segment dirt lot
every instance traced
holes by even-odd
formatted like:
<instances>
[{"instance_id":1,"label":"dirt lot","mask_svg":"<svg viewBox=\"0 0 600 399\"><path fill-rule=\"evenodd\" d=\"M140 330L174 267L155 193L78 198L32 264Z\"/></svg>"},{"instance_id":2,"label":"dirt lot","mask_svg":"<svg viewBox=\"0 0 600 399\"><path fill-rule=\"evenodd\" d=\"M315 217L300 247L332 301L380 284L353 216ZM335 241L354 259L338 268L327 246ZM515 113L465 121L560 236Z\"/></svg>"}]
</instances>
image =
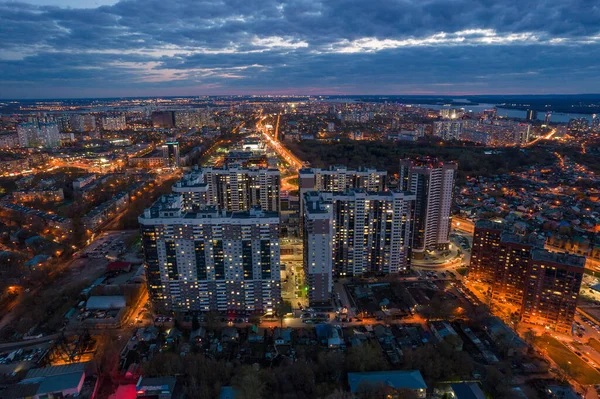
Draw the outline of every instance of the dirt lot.
<instances>
[{"instance_id":1,"label":"dirt lot","mask_svg":"<svg viewBox=\"0 0 600 399\"><path fill-rule=\"evenodd\" d=\"M19 302L0 320L0 335L6 340L19 340L21 336L35 326L41 327L46 325L42 332L46 334L56 332L51 330L60 326L63 316L77 299L78 293L89 284L104 274L107 265L111 260L107 258L116 259L125 248L117 243L130 243L136 234L136 229L122 232L118 231L105 233L76 255L75 259L69 261L63 266L63 270L60 274L54 275L50 273L47 284L42 284L19 296ZM35 330L34 335L39 332ZM133 251L137 251L134 246Z\"/></svg>"}]
</instances>

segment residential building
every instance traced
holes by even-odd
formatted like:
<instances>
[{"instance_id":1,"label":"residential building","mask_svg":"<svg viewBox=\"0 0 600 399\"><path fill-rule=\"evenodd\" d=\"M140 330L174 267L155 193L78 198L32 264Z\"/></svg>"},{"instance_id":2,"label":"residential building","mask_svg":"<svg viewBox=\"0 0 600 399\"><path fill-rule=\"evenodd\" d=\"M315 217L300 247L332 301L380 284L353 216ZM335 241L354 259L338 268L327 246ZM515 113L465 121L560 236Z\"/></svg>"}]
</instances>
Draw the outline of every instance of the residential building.
<instances>
[{"instance_id":1,"label":"residential building","mask_svg":"<svg viewBox=\"0 0 600 399\"><path fill-rule=\"evenodd\" d=\"M124 130L127 128L125 115L119 114L121 115L114 115L106 116L101 119L103 129L108 131L113 130Z\"/></svg>"},{"instance_id":2,"label":"residential building","mask_svg":"<svg viewBox=\"0 0 600 399\"><path fill-rule=\"evenodd\" d=\"M59 147L61 143L59 130L58 125L54 122L47 123L39 123L39 133L40 141L42 146L48 148L52 148Z\"/></svg>"},{"instance_id":3,"label":"residential building","mask_svg":"<svg viewBox=\"0 0 600 399\"><path fill-rule=\"evenodd\" d=\"M163 152L163 156L165 164L168 167L176 168L181 166L180 151L179 144L175 138L169 138L162 147Z\"/></svg>"},{"instance_id":4,"label":"residential building","mask_svg":"<svg viewBox=\"0 0 600 399\"><path fill-rule=\"evenodd\" d=\"M280 173L278 169L258 168L214 168L210 167L204 168L195 167L173 186L173 192L181 194L183 198L183 205L185 210L193 210L205 205L215 205L219 209L230 211L248 210L257 206L266 211L279 212L280 208L279 194L280 190Z\"/></svg>"},{"instance_id":5,"label":"residential building","mask_svg":"<svg viewBox=\"0 0 600 399\"><path fill-rule=\"evenodd\" d=\"M73 131L80 132L88 132L96 130L96 123L95 116L90 114L73 114L70 119L70 125Z\"/></svg>"},{"instance_id":6,"label":"residential building","mask_svg":"<svg viewBox=\"0 0 600 399\"><path fill-rule=\"evenodd\" d=\"M19 142L19 136L17 132L15 131L8 131L6 132L1 132L0 135L0 149L12 149L18 147L20 143Z\"/></svg>"},{"instance_id":7,"label":"residential building","mask_svg":"<svg viewBox=\"0 0 600 399\"><path fill-rule=\"evenodd\" d=\"M387 172L371 168L348 169L346 166L333 166L328 169L310 168L304 168L299 170L299 188L301 197L305 193L309 191L343 192L350 189L359 188L375 192L385 191L387 187Z\"/></svg>"},{"instance_id":8,"label":"residential building","mask_svg":"<svg viewBox=\"0 0 600 399\"><path fill-rule=\"evenodd\" d=\"M569 332L574 316L585 264L585 257L551 252L541 248L540 242L536 242L535 236L521 236L502 229L502 224L488 221L478 221L475 226L472 255L468 278L486 283L492 300L503 303L514 308L523 321L543 325L560 332Z\"/></svg>"},{"instance_id":9,"label":"residential building","mask_svg":"<svg viewBox=\"0 0 600 399\"><path fill-rule=\"evenodd\" d=\"M462 135L463 127L463 120L443 120L441 121L435 121L433 124L433 135L441 138L444 140L460 140Z\"/></svg>"},{"instance_id":10,"label":"residential building","mask_svg":"<svg viewBox=\"0 0 600 399\"><path fill-rule=\"evenodd\" d=\"M90 184L96 180L96 175L94 174L89 174L78 178L74 180L72 184L75 191L80 190Z\"/></svg>"},{"instance_id":11,"label":"residential building","mask_svg":"<svg viewBox=\"0 0 600 399\"><path fill-rule=\"evenodd\" d=\"M95 232L103 225L114 218L118 213L124 210L129 202L129 194L126 192L120 192L110 199L94 208L81 218L82 223L85 229L91 232Z\"/></svg>"},{"instance_id":12,"label":"residential building","mask_svg":"<svg viewBox=\"0 0 600 399\"><path fill-rule=\"evenodd\" d=\"M17 134L20 147L41 147L52 148L60 146L60 134L56 122L39 123L35 121L24 123L17 125Z\"/></svg>"},{"instance_id":13,"label":"residential building","mask_svg":"<svg viewBox=\"0 0 600 399\"><path fill-rule=\"evenodd\" d=\"M47 189L40 189L20 190L12 192L13 200L18 203L24 203L36 201L49 202L58 202L64 200L64 194L62 188L49 188Z\"/></svg>"},{"instance_id":14,"label":"residential building","mask_svg":"<svg viewBox=\"0 0 600 399\"><path fill-rule=\"evenodd\" d=\"M426 394L427 386L419 370L394 370L390 371L361 372L353 373L348 373L348 381L350 388L350 392L354 395L370 390L378 391L385 388L387 397L392 398L399 398L399 393L404 390L408 390L413 391L418 398L422 399L426 398Z\"/></svg>"},{"instance_id":15,"label":"residential building","mask_svg":"<svg viewBox=\"0 0 600 399\"><path fill-rule=\"evenodd\" d=\"M37 123L29 122L25 123L18 124L16 128L18 137L19 147L30 147L30 143L35 142L37 139L39 133Z\"/></svg>"},{"instance_id":16,"label":"residential building","mask_svg":"<svg viewBox=\"0 0 600 399\"><path fill-rule=\"evenodd\" d=\"M537 110L532 109L528 109L526 113L526 120L529 121L536 121L538 116L538 114Z\"/></svg>"},{"instance_id":17,"label":"residential building","mask_svg":"<svg viewBox=\"0 0 600 399\"><path fill-rule=\"evenodd\" d=\"M505 231L503 224L493 222L489 220L478 220L475 225L468 276L469 280L482 281L486 283L493 283L496 266L497 254L500 243L501 234Z\"/></svg>"},{"instance_id":18,"label":"residential building","mask_svg":"<svg viewBox=\"0 0 600 399\"><path fill-rule=\"evenodd\" d=\"M421 158L419 159L404 159L400 161L400 179L399 186L401 190L414 193L416 197L413 219L411 251L414 256L421 258L426 250L443 249L448 248L451 219L450 213L453 202L456 173L458 165L452 162L442 162L432 158Z\"/></svg>"},{"instance_id":19,"label":"residential building","mask_svg":"<svg viewBox=\"0 0 600 399\"><path fill-rule=\"evenodd\" d=\"M175 127L175 111L156 111L151 114L151 119L153 127L162 128L171 128Z\"/></svg>"},{"instance_id":20,"label":"residential building","mask_svg":"<svg viewBox=\"0 0 600 399\"><path fill-rule=\"evenodd\" d=\"M409 244L411 233L411 215L415 198L413 194L397 191L371 192L361 189L353 189L342 193L320 192L308 192L304 194L304 266L309 289L309 298L312 303L328 301L332 285L332 275L345 277L361 275L368 272L383 273L396 273L406 271L409 265Z\"/></svg>"},{"instance_id":21,"label":"residential building","mask_svg":"<svg viewBox=\"0 0 600 399\"><path fill-rule=\"evenodd\" d=\"M563 253L550 252L542 249L534 249L531 253L531 265L527 275L527 284L525 297L523 302L522 321L552 327L557 331L567 333L571 331L572 325L576 310L578 297L585 268L585 257Z\"/></svg>"},{"instance_id":22,"label":"residential building","mask_svg":"<svg viewBox=\"0 0 600 399\"><path fill-rule=\"evenodd\" d=\"M136 392L136 398L141 399L174 399L180 397L180 391L176 377L158 377L154 378L144 377L140 377L136 384L135 390Z\"/></svg>"},{"instance_id":23,"label":"residential building","mask_svg":"<svg viewBox=\"0 0 600 399\"><path fill-rule=\"evenodd\" d=\"M387 190L387 171L378 170L374 168L368 168L350 169L345 166L337 165L327 169L313 168L304 168L300 169L298 179L299 189L301 220L302 221L304 208L303 203L305 193L311 191L338 192L344 192L351 189L358 188L374 192L381 192Z\"/></svg>"},{"instance_id":24,"label":"residential building","mask_svg":"<svg viewBox=\"0 0 600 399\"><path fill-rule=\"evenodd\" d=\"M142 155L137 156L133 156L128 159L128 164L132 167L153 169L158 168L162 168L166 166L165 162L165 158L163 153L159 151L153 151L155 152L145 153Z\"/></svg>"},{"instance_id":25,"label":"residential building","mask_svg":"<svg viewBox=\"0 0 600 399\"><path fill-rule=\"evenodd\" d=\"M196 211L189 211L184 208L182 196L174 193L162 197L139 217L150 295L157 309L169 311L204 311L265 312L272 311L281 299L279 236L279 218L277 213L264 211L254 208L247 211L232 212L218 209L214 206L206 206Z\"/></svg>"}]
</instances>

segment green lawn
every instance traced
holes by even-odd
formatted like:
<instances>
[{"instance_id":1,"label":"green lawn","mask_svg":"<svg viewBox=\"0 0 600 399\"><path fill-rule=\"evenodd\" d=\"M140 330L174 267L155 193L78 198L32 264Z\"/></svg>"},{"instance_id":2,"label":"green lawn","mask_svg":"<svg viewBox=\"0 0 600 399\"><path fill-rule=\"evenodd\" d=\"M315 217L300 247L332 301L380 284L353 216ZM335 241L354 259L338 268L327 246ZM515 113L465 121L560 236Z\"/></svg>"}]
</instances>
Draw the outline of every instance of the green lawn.
<instances>
[{"instance_id":1,"label":"green lawn","mask_svg":"<svg viewBox=\"0 0 600 399\"><path fill-rule=\"evenodd\" d=\"M548 354L561 368L570 370L570 374L579 382L586 385L593 384L600 384L600 373L586 363L557 340L548 335L543 336L538 338L537 345L541 348L546 350Z\"/></svg>"},{"instance_id":2,"label":"green lawn","mask_svg":"<svg viewBox=\"0 0 600 399\"><path fill-rule=\"evenodd\" d=\"M456 269L457 273L458 273L463 276L467 275L468 269L467 267L461 267Z\"/></svg>"},{"instance_id":3,"label":"green lawn","mask_svg":"<svg viewBox=\"0 0 600 399\"><path fill-rule=\"evenodd\" d=\"M600 342L597 340L593 338L592 338L588 341L587 345L588 345L593 348L593 349L599 353L600 353Z\"/></svg>"}]
</instances>

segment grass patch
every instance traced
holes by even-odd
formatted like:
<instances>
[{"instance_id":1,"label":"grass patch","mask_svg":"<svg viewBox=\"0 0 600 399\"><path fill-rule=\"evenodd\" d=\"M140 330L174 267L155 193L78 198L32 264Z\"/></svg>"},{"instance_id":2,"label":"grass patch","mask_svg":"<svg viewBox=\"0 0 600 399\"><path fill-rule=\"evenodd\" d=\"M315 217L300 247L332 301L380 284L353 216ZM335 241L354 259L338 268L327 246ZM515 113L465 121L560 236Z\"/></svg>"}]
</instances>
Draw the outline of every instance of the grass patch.
<instances>
[{"instance_id":1,"label":"grass patch","mask_svg":"<svg viewBox=\"0 0 600 399\"><path fill-rule=\"evenodd\" d=\"M590 366L579 357L572 352L557 340L549 335L545 335L537 339L537 344L540 348L544 349L549 356L564 370L568 370L568 374L580 383L585 385L596 384L600 384L600 373Z\"/></svg>"},{"instance_id":2,"label":"grass patch","mask_svg":"<svg viewBox=\"0 0 600 399\"><path fill-rule=\"evenodd\" d=\"M457 268L456 270L460 275L464 276L466 275L468 271L468 267L459 267L461 268Z\"/></svg>"},{"instance_id":3,"label":"grass patch","mask_svg":"<svg viewBox=\"0 0 600 399\"><path fill-rule=\"evenodd\" d=\"M599 353L600 353L600 342L597 340L593 338L592 338L588 341L587 345L591 347L596 351Z\"/></svg>"}]
</instances>

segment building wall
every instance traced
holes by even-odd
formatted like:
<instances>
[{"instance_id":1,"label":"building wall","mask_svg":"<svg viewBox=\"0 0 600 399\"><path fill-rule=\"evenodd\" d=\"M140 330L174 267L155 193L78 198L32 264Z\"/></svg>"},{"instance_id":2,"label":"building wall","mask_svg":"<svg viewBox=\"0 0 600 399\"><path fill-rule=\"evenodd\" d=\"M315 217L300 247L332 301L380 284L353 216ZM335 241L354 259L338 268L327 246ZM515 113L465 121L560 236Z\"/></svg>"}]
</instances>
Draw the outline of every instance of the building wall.
<instances>
[{"instance_id":1,"label":"building wall","mask_svg":"<svg viewBox=\"0 0 600 399\"><path fill-rule=\"evenodd\" d=\"M277 169L255 168L200 168L189 173L173 187L173 191L183 195L184 207L189 210L205 205L214 205L223 210L232 211L243 211L257 206L266 211L277 213L280 209L280 173Z\"/></svg>"},{"instance_id":2,"label":"building wall","mask_svg":"<svg viewBox=\"0 0 600 399\"><path fill-rule=\"evenodd\" d=\"M281 297L279 237L279 219L273 214L267 215L256 213L252 215L232 214L225 215L216 211L212 213L190 214L182 213L172 217L140 217L150 294L159 307L167 310L228 311L262 312L274 309Z\"/></svg>"},{"instance_id":3,"label":"building wall","mask_svg":"<svg viewBox=\"0 0 600 399\"><path fill-rule=\"evenodd\" d=\"M400 161L400 184L401 190L415 193L416 197L414 217L412 248L412 253L421 253L429 249L444 249L448 247L451 218L450 214L454 196L454 187L457 164L440 162L434 159L425 158L416 160L406 159Z\"/></svg>"},{"instance_id":4,"label":"building wall","mask_svg":"<svg viewBox=\"0 0 600 399\"><path fill-rule=\"evenodd\" d=\"M357 189L341 193L319 192L309 192L305 193L304 232L305 270L309 285L309 300L314 301L324 301L331 292L331 276L335 275L343 277L356 276L368 273L397 273L407 270L409 265L410 217L415 196L408 193L395 192L368 193L363 190Z\"/></svg>"}]
</instances>

